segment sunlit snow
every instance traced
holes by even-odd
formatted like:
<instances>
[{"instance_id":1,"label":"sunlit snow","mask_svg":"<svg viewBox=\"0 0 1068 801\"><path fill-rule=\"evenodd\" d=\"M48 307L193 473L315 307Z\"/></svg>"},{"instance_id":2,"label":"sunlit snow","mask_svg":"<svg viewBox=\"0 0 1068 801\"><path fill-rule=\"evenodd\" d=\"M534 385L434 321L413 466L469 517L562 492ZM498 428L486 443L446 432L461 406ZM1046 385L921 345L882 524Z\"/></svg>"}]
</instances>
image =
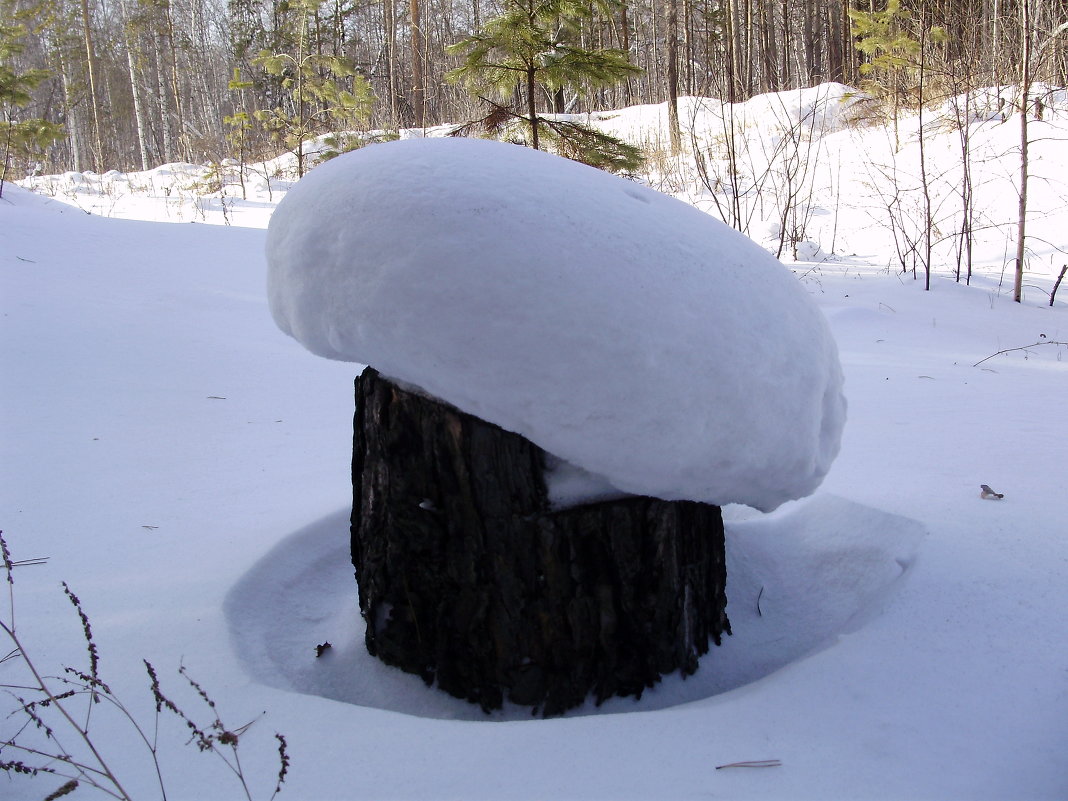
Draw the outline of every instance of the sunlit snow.
<instances>
[{"instance_id":1,"label":"sunlit snow","mask_svg":"<svg viewBox=\"0 0 1068 801\"><path fill-rule=\"evenodd\" d=\"M50 557L48 563L14 570L18 629L46 672L86 666L81 626L58 584L66 579L91 617L103 676L151 733L155 710L141 659L150 658L183 707L203 704L176 673L181 664L209 690L228 725L242 726L241 755L253 798L270 798L277 772L275 730L286 734L293 762L280 799L532 801L546 799L831 799L1048 800L1068 798L1068 687L1066 485L1068 342L1068 286L1048 302L1067 247L1068 110L1062 94L1050 94L1043 121L1033 121L1031 210L1023 304L1010 301L1020 120L997 101L1013 88L979 92L971 106L978 219L971 284L956 283L952 236L936 242L932 290L901 269L883 205L896 194L903 209L916 209L918 119L903 118L898 151L889 127L856 122L864 103L837 104L842 88L828 85L733 106L700 98L680 101L687 153L658 159L642 180L709 211L717 208L688 147L722 144L728 111L751 147L742 166L760 178L763 159L804 119L804 152L812 158L798 200L798 262L788 241L786 264L829 322L843 370L850 415L838 457L816 495L764 515L742 506L726 509L729 613L736 629L688 681L671 676L636 702L624 698L556 720L482 720L465 702L431 693L420 680L363 658L356 592L347 558L354 364L314 358L272 323L265 286L264 229L275 205L292 186L291 157L251 167L245 200L234 181L204 195L205 167L173 164L147 173L37 177L38 196L6 184L0 207L0 525L16 559ZM168 798L225 801L244 795L225 767L189 746L185 725L164 716L159 733ZM924 118L940 231L959 231L959 136L949 111ZM139 740L105 704L96 704L91 726L134 798L159 798L154 771ZM785 150L764 182L737 199L750 234L776 252L790 161ZM598 114L596 124L655 149L667 141L663 105ZM0 777L0 799L44 798L62 784L51 777ZM718 765L765 758L782 764L766 770L715 770ZM709 150L706 166L712 187L725 168ZM16 659L6 659L0 679L18 680ZM1005 495L999 502L980 498L981 483Z\"/></svg>"},{"instance_id":2,"label":"sunlit snow","mask_svg":"<svg viewBox=\"0 0 1068 801\"><path fill-rule=\"evenodd\" d=\"M673 499L744 503L768 511L814 491L838 452L845 411L836 346L819 309L791 273L755 243L693 207L640 185L569 160L509 144L467 139L414 139L367 147L322 165L292 189L271 220L267 243L269 301L278 325L320 356L364 363L513 432L626 492Z\"/></svg>"}]
</instances>

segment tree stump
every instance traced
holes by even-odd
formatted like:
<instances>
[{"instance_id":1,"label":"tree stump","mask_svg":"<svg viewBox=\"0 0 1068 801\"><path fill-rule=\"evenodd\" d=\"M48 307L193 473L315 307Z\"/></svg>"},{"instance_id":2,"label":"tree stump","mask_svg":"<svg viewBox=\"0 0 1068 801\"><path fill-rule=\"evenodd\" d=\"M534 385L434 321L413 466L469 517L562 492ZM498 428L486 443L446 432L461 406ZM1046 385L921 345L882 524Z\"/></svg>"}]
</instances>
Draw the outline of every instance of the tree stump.
<instances>
[{"instance_id":1,"label":"tree stump","mask_svg":"<svg viewBox=\"0 0 1068 801\"><path fill-rule=\"evenodd\" d=\"M551 510L544 475L547 454L527 440L434 399L400 388L368 368L356 381L356 411L354 420L352 552L369 653L489 712L507 701L532 707L534 714L557 715L593 697L598 704L612 696L636 696L674 670L692 675L709 644L731 629L726 615L724 537L719 506L634 496L561 510Z\"/></svg>"}]
</instances>

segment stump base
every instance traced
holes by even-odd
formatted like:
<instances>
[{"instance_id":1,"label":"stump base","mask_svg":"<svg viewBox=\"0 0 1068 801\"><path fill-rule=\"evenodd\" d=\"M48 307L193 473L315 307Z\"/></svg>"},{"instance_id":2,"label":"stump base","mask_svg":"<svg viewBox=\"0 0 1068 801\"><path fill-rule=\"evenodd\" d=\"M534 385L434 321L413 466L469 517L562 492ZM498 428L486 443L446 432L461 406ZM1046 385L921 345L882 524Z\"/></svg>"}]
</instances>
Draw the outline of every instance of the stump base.
<instances>
[{"instance_id":1,"label":"stump base","mask_svg":"<svg viewBox=\"0 0 1068 801\"><path fill-rule=\"evenodd\" d=\"M353 470L352 550L368 652L488 711L501 707L505 699L551 716L581 704L591 695L598 704L613 695L638 695L674 670L692 674L709 645L731 629L726 615L724 539L720 508L714 505L634 496L557 511L550 509L544 477L545 453L523 438L435 400L399 388L369 368L356 381Z\"/></svg>"}]
</instances>

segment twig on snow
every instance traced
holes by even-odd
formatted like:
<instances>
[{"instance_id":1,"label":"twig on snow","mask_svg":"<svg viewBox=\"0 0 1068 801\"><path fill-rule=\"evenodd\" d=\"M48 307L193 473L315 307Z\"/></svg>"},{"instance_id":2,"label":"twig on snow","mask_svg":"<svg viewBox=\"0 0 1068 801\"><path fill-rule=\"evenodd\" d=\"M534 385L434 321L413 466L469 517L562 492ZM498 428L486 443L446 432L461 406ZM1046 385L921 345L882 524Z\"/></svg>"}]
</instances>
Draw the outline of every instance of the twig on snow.
<instances>
[{"instance_id":1,"label":"twig on snow","mask_svg":"<svg viewBox=\"0 0 1068 801\"><path fill-rule=\"evenodd\" d=\"M715 766L717 770L732 768L761 768L778 767L782 765L781 761L777 759L772 759L768 760L744 761Z\"/></svg>"},{"instance_id":2,"label":"twig on snow","mask_svg":"<svg viewBox=\"0 0 1068 801\"><path fill-rule=\"evenodd\" d=\"M974 367L978 366L983 363L997 356L1016 351L1027 350L1034 347L1046 345L1068 346L1068 342L1049 340L1029 344L1031 345L1020 346L1001 350L984 358L972 365Z\"/></svg>"}]
</instances>

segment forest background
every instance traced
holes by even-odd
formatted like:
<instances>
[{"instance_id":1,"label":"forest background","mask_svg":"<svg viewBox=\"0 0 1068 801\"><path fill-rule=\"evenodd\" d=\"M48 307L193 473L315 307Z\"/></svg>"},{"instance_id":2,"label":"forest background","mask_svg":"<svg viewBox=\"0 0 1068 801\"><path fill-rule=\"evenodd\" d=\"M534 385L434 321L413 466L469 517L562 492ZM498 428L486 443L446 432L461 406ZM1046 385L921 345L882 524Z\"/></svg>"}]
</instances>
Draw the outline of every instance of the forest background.
<instances>
[{"instance_id":1,"label":"forest background","mask_svg":"<svg viewBox=\"0 0 1068 801\"><path fill-rule=\"evenodd\" d=\"M218 163L226 159L261 159L278 151L279 143L330 131L388 131L521 115L536 106L540 113L575 113L673 101L683 94L740 102L756 94L836 82L862 87L879 97L881 120L985 86L1068 84L1068 0L423 0L0 0L0 103L10 179L31 172L144 169L170 162ZM497 37L476 74L458 75L486 37ZM516 57L537 66L539 82L526 87L516 76ZM1023 93L1013 112L1027 105L1034 116L1042 116L1041 94ZM501 28L508 19L530 20L531 28ZM607 67L589 54L615 59Z\"/></svg>"}]
</instances>

